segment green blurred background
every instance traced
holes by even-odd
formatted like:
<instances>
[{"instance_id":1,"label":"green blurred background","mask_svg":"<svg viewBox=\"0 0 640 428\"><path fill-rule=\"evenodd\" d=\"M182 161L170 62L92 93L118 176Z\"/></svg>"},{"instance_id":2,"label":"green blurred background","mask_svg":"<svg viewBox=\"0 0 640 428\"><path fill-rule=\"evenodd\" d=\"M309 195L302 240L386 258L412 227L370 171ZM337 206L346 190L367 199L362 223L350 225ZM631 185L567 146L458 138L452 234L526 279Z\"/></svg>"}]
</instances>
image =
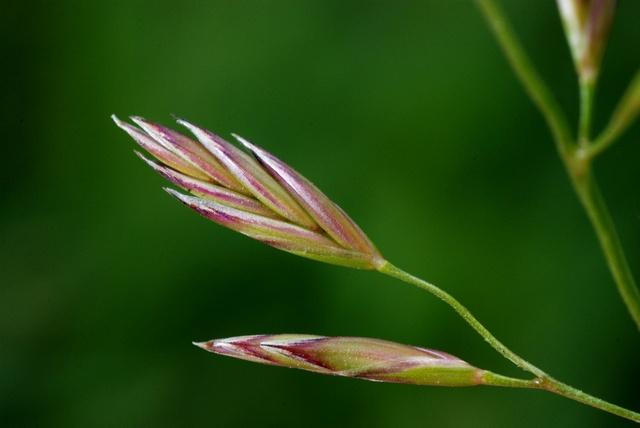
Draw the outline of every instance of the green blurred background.
<instances>
[{"instance_id":1,"label":"green blurred background","mask_svg":"<svg viewBox=\"0 0 640 428\"><path fill-rule=\"evenodd\" d=\"M293 332L377 337L445 350L480 366L516 376L521 374L492 351L450 309L430 295L380 275L324 265L279 252L206 221L176 202L159 188L166 184L132 154L134 143L109 120L109 114L137 114L170 124L172 112L224 134L237 131L294 165L346 209L393 262L445 288L461 300L506 344L559 378L616 403L640 409L640 340L610 278L592 230L568 183L543 122L514 77L471 1L388 2L384 1L65 1L12 2L3 6L3 166L0 172L0 425L59 427L115 426L324 427L452 427L629 426L622 420L542 392L481 388L455 389L379 384L256 365L208 354L192 346L190 341L245 334ZM573 69L553 1L503 1L516 29L573 121L577 99ZM617 224L633 270L640 276L640 127L636 126L597 163L597 173ZM600 129L636 69L640 59L640 1L621 0L607 51L598 99L596 125Z\"/></svg>"}]
</instances>

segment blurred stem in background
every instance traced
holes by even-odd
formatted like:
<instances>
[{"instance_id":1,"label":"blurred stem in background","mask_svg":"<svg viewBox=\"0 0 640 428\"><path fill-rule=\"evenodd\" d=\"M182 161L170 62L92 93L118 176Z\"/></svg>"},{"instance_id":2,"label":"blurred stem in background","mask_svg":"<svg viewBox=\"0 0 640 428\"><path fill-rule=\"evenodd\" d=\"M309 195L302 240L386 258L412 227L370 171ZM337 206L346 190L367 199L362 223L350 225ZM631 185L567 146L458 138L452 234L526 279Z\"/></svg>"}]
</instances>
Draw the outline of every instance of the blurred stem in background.
<instances>
[{"instance_id":1,"label":"blurred stem in background","mask_svg":"<svg viewBox=\"0 0 640 428\"><path fill-rule=\"evenodd\" d=\"M607 126L586 151L587 157L592 158L597 156L617 140L620 136L634 121L640 111L640 70L637 70L635 76L615 110Z\"/></svg>"},{"instance_id":2,"label":"blurred stem in background","mask_svg":"<svg viewBox=\"0 0 640 428\"><path fill-rule=\"evenodd\" d=\"M636 326L640 329L640 295L614 224L605 201L600 192L591 167L592 161L607 148L612 145L637 117L640 110L640 70L636 75L615 111L608 125L599 137L591 141L590 134L595 91L601 58L616 2L612 0L557 0L559 9L578 75L580 94L580 112L577 141L572 135L565 115L552 94L535 69L496 2L492 0L476 0L495 36L519 79L530 97L542 113L551 131L558 152L564 164L573 186L597 235L602 250L619 292Z\"/></svg>"}]
</instances>

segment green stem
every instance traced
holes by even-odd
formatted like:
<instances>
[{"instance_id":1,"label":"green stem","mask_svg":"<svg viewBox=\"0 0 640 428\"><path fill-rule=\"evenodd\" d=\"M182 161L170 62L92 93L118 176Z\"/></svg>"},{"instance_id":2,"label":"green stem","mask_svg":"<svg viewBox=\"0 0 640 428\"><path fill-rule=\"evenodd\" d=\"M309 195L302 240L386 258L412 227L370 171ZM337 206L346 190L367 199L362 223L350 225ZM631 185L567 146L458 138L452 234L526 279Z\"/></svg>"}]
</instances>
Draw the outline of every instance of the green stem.
<instances>
[{"instance_id":1,"label":"green stem","mask_svg":"<svg viewBox=\"0 0 640 428\"><path fill-rule=\"evenodd\" d=\"M635 422L640 424L640 413L635 412L592 396L552 378L541 379L541 384L539 388L556 394L601 410Z\"/></svg>"},{"instance_id":2,"label":"green stem","mask_svg":"<svg viewBox=\"0 0 640 428\"><path fill-rule=\"evenodd\" d=\"M640 414L610 403L585 393L579 390L554 379L549 377L543 378L537 378L530 380L517 379L500 375L490 372L485 372L482 379L484 385L515 388L541 389L590 406L635 422L640 422Z\"/></svg>"},{"instance_id":3,"label":"green stem","mask_svg":"<svg viewBox=\"0 0 640 428\"><path fill-rule=\"evenodd\" d=\"M502 11L493 0L476 0L513 68L527 92L543 114L552 132L556 146L578 195L597 234L600 244L621 296L639 329L640 327L640 296L626 259L619 239L605 203L590 172L590 161L612 143L630 124L640 111L640 72L638 72L613 115L610 124L594 144L589 144L589 135L593 106L595 80L581 80L580 93L579 149L577 149L567 128L565 117L548 89L541 80L509 25Z\"/></svg>"},{"instance_id":4,"label":"green stem","mask_svg":"<svg viewBox=\"0 0 640 428\"><path fill-rule=\"evenodd\" d=\"M528 94L542 113L552 133L557 149L560 154L568 153L572 147L572 139L565 115L552 94L534 67L518 40L499 6L492 0L476 0L488 23L504 52L507 58Z\"/></svg>"},{"instance_id":5,"label":"green stem","mask_svg":"<svg viewBox=\"0 0 640 428\"><path fill-rule=\"evenodd\" d=\"M545 373L513 352L492 335L493 334L477 320L468 309L452 296L438 287L432 284L410 274L396 267L389 262L385 262L378 270L382 273L398 279L423 289L429 292L442 300L450 306L493 348L504 357L520 368L533 374L538 377L546 377Z\"/></svg>"},{"instance_id":6,"label":"green stem","mask_svg":"<svg viewBox=\"0 0 640 428\"><path fill-rule=\"evenodd\" d=\"M427 291L444 301L451 307L495 350L518 367L535 375L536 379L530 380L515 379L486 371L482 379L484 385L525 388L542 389L588 405L604 411L640 423L640 414L623 408L592 396L559 381L553 378L509 349L501 342L485 327L477 320L469 310L450 294L430 283L412 275L400 269L386 261L378 270L382 273Z\"/></svg>"},{"instance_id":7,"label":"green stem","mask_svg":"<svg viewBox=\"0 0 640 428\"><path fill-rule=\"evenodd\" d=\"M640 295L627 260L613 221L593 175L587 166L582 174L572 174L572 183L597 235L603 253L620 294L628 310L636 325L640 328Z\"/></svg>"},{"instance_id":8,"label":"green stem","mask_svg":"<svg viewBox=\"0 0 640 428\"><path fill-rule=\"evenodd\" d=\"M579 126L578 141L581 148L585 148L589 146L590 132L593 112L595 88L595 81L580 81L580 113Z\"/></svg>"},{"instance_id":9,"label":"green stem","mask_svg":"<svg viewBox=\"0 0 640 428\"><path fill-rule=\"evenodd\" d=\"M633 122L637 117L640 112L640 69L625 92L605 129L590 147L586 150L589 158L594 158L612 145Z\"/></svg>"},{"instance_id":10,"label":"green stem","mask_svg":"<svg viewBox=\"0 0 640 428\"><path fill-rule=\"evenodd\" d=\"M540 385L540 381L537 378L529 380L530 379L523 379L513 378L501 375L489 371L485 371L481 378L482 385L504 387L512 388L516 388L539 389Z\"/></svg>"}]
</instances>

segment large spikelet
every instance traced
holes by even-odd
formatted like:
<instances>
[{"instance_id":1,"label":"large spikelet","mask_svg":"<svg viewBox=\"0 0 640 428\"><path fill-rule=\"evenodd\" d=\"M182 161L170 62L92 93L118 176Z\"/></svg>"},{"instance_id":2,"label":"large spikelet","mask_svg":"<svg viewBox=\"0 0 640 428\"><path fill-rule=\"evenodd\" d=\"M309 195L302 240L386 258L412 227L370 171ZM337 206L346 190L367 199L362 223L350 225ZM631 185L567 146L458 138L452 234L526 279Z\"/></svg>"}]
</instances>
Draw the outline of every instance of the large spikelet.
<instances>
[{"instance_id":1,"label":"large spikelet","mask_svg":"<svg viewBox=\"0 0 640 428\"><path fill-rule=\"evenodd\" d=\"M120 120L114 114L113 121L127 133L146 151L158 160L151 160L136 152L151 168L175 185L191 193L193 196L183 194L171 189L165 189L182 202L210 220L282 250L309 258L329 263L364 269L376 269L384 263L382 256L364 233L347 214L307 179L273 155L240 137L233 135L250 153L245 152L212 132L181 119L177 121L194 134L195 140L158 124L136 116L130 118L138 127Z\"/></svg>"}]
</instances>

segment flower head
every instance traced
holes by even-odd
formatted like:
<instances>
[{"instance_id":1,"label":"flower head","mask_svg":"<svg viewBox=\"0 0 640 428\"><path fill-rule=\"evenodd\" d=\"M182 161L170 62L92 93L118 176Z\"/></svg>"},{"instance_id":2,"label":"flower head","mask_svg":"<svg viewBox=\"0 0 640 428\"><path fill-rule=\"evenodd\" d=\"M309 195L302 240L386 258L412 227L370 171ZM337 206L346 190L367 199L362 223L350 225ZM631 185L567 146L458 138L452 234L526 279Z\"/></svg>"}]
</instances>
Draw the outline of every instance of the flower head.
<instances>
[{"instance_id":1,"label":"flower head","mask_svg":"<svg viewBox=\"0 0 640 428\"><path fill-rule=\"evenodd\" d=\"M289 166L263 149L234 134L234 136L249 152L244 151L211 132L183 120L177 120L195 136L195 140L170 129L139 117L130 117L137 127L120 120L114 114L113 121L158 161L151 160L136 152L150 167L175 185L191 193L193 197L170 189L165 189L169 193L208 219L277 248L312 259L357 268L374 269L382 265L384 259L368 238L347 214L308 180Z\"/></svg>"},{"instance_id":2,"label":"flower head","mask_svg":"<svg viewBox=\"0 0 640 428\"><path fill-rule=\"evenodd\" d=\"M557 0L558 7L577 71L583 81L591 83L596 79L599 71L600 63L615 10L616 0Z\"/></svg>"},{"instance_id":3,"label":"flower head","mask_svg":"<svg viewBox=\"0 0 640 428\"><path fill-rule=\"evenodd\" d=\"M452 386L471 386L483 384L486 371L474 367L456 357L443 352L376 339L352 337L329 337L306 335L281 334L246 336L215 340L194 344L210 352L259 363L301 369L326 374L358 378L376 381L425 385Z\"/></svg>"}]
</instances>

